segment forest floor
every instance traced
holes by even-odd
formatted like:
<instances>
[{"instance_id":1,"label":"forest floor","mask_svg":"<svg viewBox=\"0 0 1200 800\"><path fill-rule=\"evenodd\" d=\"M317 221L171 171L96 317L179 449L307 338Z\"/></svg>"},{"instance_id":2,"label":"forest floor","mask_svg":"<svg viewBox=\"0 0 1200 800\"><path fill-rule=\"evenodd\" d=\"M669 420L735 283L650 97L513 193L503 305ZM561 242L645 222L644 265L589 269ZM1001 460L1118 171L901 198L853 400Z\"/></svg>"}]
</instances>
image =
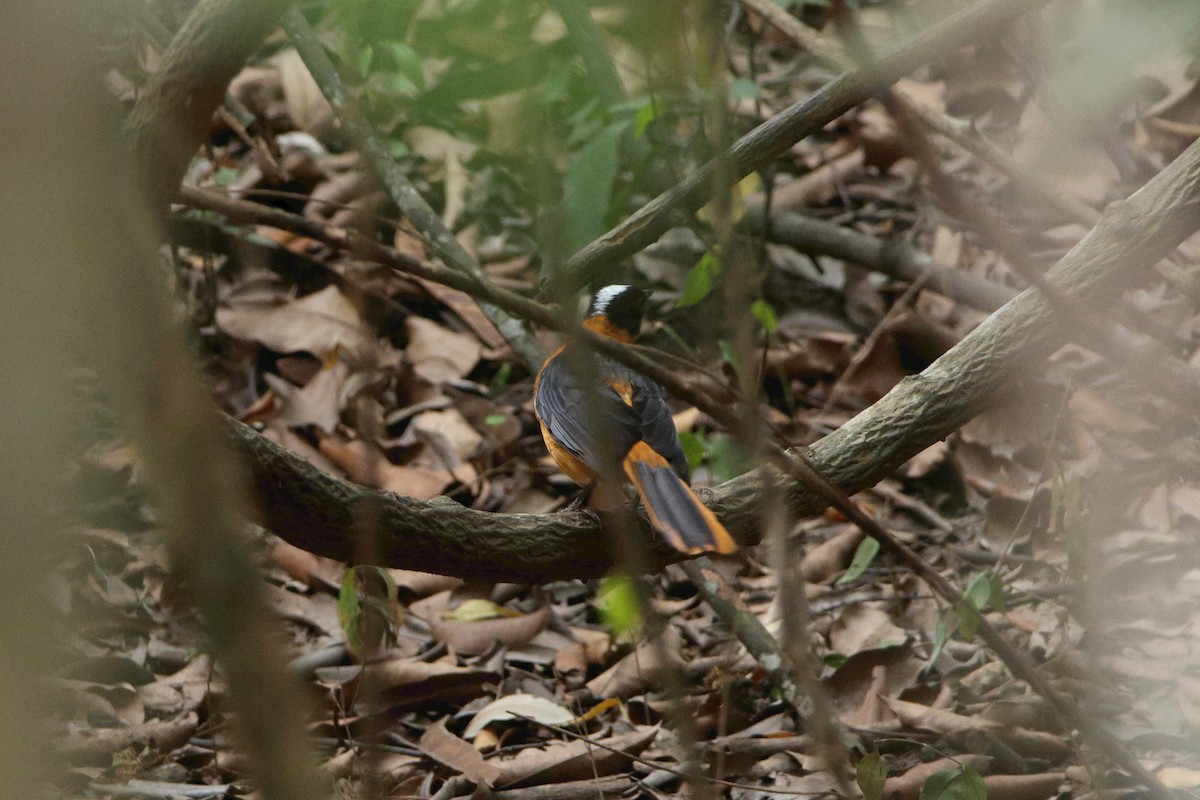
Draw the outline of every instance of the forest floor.
<instances>
[{"instance_id":1,"label":"forest floor","mask_svg":"<svg viewBox=\"0 0 1200 800\"><path fill-rule=\"evenodd\" d=\"M410 570L355 574L258 530L247 538L313 714L310 733L341 798L486 796L517 800L609 796L854 795L855 772L871 797L978 796L979 780L991 799L1143 795L1140 784L1109 763L973 635L970 612L947 607L922 580L874 552L856 526L829 512L783 534L800 543L815 675L804 691L824 693L839 734L802 720L677 564L648 579L656 620L637 620L619 581L487 586ZM954 585L1056 686L1172 789L1200 789L1200 463L1193 421L1090 351L1070 344L1011 384L993 407L856 499ZM532 376L470 297L358 259L291 232L231 225L214 215L176 207L165 262L217 404L324 471L422 500L442 496L484 511L554 514L577 491L548 458L531 408ZM62 624L49 645L62 653L53 720L65 772L53 796L237 797L253 792L219 666L213 665L185 590L174 583L136 453L108 427L92 425L72 479L72 521L50 594ZM761 287L752 311L765 418L778 442L811 443L939 357L989 313L985 305L897 282L865 267L748 234ZM1122 66L1129 91L1094 116L1047 115L1047 89L1025 62L1032 35L1019 27L902 80L907 95L998 143L1059 194L1094 210L1135 190L1200 134L1198 65L1184 48L1144 49ZM271 126L268 136L218 124L187 181L364 233L421 258L428 252L338 129L299 57L276 41L273 54L239 75L231 94ZM867 101L793 147L769 174L771 213L800 213L874 237L904 239L937 264L1014 292L1025 285L983 237L934 203L910 146L880 102ZM536 209L498 128L508 110L491 97L479 103L491 134L375 115L403 168L495 284L529 294L538 288ZM678 227L618 275L654 290L644 340L735 382L720 336L722 281L702 232ZM829 74L757 15L735 15L728 68L735 126L746 129L806 95ZM1026 198L994 167L935 137L934 153L945 174L1011 225L1032 263L1049 267L1089 229ZM1198 365L1196 286L1167 269L1101 316L1136 318L1175 355ZM695 408L673 407L699 486L719 485L750 468L736 440ZM776 636L785 628L768 542L714 561L743 604ZM622 160L607 183L595 234L647 199ZM584 173L621 140L590 129L566 149ZM1097 129L1065 146L1051 134L1075 122ZM698 121L684 116L655 123L686 140ZM749 204L762 203L762 181L742 184ZM361 620L387 613L386 634ZM413 77L399 55L390 75ZM1190 242L1178 261L1200 257Z\"/></svg>"}]
</instances>

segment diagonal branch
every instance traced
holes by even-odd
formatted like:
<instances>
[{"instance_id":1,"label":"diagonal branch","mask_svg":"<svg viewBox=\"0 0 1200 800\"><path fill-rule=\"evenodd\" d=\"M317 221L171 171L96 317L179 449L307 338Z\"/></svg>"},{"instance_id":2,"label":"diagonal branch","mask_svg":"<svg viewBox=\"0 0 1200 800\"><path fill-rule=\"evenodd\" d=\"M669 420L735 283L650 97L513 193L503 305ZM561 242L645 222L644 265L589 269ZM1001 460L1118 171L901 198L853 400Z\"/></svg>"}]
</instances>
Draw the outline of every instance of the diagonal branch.
<instances>
[{"instance_id":1,"label":"diagonal branch","mask_svg":"<svg viewBox=\"0 0 1200 800\"><path fill-rule=\"evenodd\" d=\"M675 212L692 212L704 205L718 188L714 182L724 171L733 183L774 160L796 142L813 133L849 109L881 91L917 67L985 34L1003 21L1043 5L1048 0L985 0L953 15L908 40L878 60L871 70L848 70L809 97L797 103L737 140L728 152L692 172L679 184L655 198L625 221L572 256L545 294L556 297L561 285L579 285L657 240L672 225Z\"/></svg>"}]
</instances>

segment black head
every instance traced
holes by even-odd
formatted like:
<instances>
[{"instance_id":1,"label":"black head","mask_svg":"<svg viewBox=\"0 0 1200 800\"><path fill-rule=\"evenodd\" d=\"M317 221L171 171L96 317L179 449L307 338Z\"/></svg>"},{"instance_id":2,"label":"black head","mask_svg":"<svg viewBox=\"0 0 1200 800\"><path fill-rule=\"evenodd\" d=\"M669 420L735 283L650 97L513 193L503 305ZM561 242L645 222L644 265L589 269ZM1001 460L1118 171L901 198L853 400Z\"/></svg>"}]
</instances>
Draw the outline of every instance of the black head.
<instances>
[{"instance_id":1,"label":"black head","mask_svg":"<svg viewBox=\"0 0 1200 800\"><path fill-rule=\"evenodd\" d=\"M628 285L609 285L597 291L593 297L588 312L588 317L605 316L611 324L635 337L639 332L648 297L644 291L636 287Z\"/></svg>"}]
</instances>

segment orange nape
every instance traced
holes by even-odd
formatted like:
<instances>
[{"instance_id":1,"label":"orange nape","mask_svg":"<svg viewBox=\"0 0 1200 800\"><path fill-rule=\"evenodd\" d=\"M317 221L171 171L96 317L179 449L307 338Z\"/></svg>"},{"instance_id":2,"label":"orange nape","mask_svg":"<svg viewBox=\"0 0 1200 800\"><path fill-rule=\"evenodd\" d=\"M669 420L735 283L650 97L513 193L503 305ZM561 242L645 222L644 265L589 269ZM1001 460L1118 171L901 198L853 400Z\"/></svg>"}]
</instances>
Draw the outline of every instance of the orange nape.
<instances>
[{"instance_id":1,"label":"orange nape","mask_svg":"<svg viewBox=\"0 0 1200 800\"><path fill-rule=\"evenodd\" d=\"M644 442L637 442L622 461L624 472L633 484L642 500L654 528L659 531L674 549L691 554L710 552L729 554L737 550L737 544L722 524L672 468L668 461Z\"/></svg>"}]
</instances>

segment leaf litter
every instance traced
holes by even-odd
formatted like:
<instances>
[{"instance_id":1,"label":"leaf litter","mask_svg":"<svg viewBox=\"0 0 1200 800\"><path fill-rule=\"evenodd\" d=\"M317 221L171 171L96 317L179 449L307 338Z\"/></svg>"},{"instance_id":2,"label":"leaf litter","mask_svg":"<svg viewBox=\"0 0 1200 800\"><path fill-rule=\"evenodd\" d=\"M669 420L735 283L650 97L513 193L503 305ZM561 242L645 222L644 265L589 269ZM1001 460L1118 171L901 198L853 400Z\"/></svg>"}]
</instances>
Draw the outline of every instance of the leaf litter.
<instances>
[{"instance_id":1,"label":"leaf litter","mask_svg":"<svg viewBox=\"0 0 1200 800\"><path fill-rule=\"evenodd\" d=\"M467 796L476 784L510 800L635 792L672 797L690 792L679 776L694 764L736 798L844 791L811 735L726 627L672 568L650 581L667 622L654 637L606 630L593 586L568 581L544 587L474 587L426 573L390 571L404 614L392 616L393 638L357 661L336 613L344 568L256 532L256 552L297 673L316 702L313 735L342 791L398 796ZM1053 356L1040 379L1007 387L1005 401L902 467L895 478L863 496L874 514L959 587L997 579L1005 602L982 611L1063 690L1089 709L1171 787L1196 788L1200 577L1192 546L1200 522L1194 428L1087 352L1069 345ZM183 244L180 267L214 281L206 363L217 402L323 470L418 499L444 496L478 509L550 511L572 491L548 466L529 404L530 379L471 298L266 229L232 234L268 254L256 264ZM1124 795L1127 778L1091 764L1036 696L961 627L965 614L938 604L928 586L866 550L854 527L831 517L803 522L805 586L819 683L845 729L870 797L913 798L979 786L995 798ZM64 629L51 720L67 770L58 795L242 796L252 788L228 724L227 687L205 650L183 590L172 583L133 453L108 439L85 450L71 479L74 516L52 596ZM924 289L895 315L900 286L860 266L774 242L764 247L761 383L777 435L799 443L835 427L951 346L982 317L965 302ZM403 97L412 121L381 113L403 169L422 191L441 198L442 216L499 284L528 291L540 278L531 245L537 213L521 171L519 137L494 131L513 119L506 101L473 96L472 82L495 67L493 46L473 35L491 9L421 9L425 25L404 44L425 71L364 83L364 96L382 113ZM1200 107L1193 58L1180 50L1128 62L1137 85L1103 146L1089 142L1056 159L1064 120L1048 115L1020 58L994 42L971 46L901 82L908 95L1001 143L1021 163L1050 166L1056 189L1099 208L1145 181L1129 164L1166 162L1195 136ZM999 255L927 196L910 151L881 105L869 101L798 144L774 167L772 209L807 214L874 237L901 237L944 265L1012 287L1020 284ZM216 135L191 176L210 188L224 168L236 192L283 191L307 217L363 231L425 258L421 237L399 222L356 152L346 152L330 110L294 51L284 51L235 80L233 94L274 127L288 186L276 185L240 139ZM567 234L582 244L634 209L650 178L624 160L625 138L636 129L665 165L695 163L696 109L662 116L653 106L636 120L574 108L570 144L552 159L578 212ZM734 374L703 321L712 317L721 274L693 275L709 245L682 228L633 261L656 293L650 343L695 358L711 374ZM827 75L752 12L733 26L731 76L758 97L736 105L743 122L800 99ZM995 169L937 142L945 171L997 211L1047 265L1076 243L1087 228L1014 200L1014 189ZM1195 364L1196 311L1169 275L1133 301L1164 323L1161 334ZM722 567L749 611L777 633L781 622L766 550L752 549ZM696 409L675 408L699 460L697 475L718 482L744 468ZM607 34L614 52L639 59L637 12L614 8ZM553 17L492 19L500 35L553 37ZM892 30L886 3L866 7L870 37ZM512 92L554 92L544 69ZM825 4L799 4L806 22L829 25ZM580 193L576 178L597 174L610 192ZM629 87L643 87L643 74L620 63ZM694 309L671 308L692 287ZM1016 49L1032 46L1017 30L1007 35Z\"/></svg>"}]
</instances>

